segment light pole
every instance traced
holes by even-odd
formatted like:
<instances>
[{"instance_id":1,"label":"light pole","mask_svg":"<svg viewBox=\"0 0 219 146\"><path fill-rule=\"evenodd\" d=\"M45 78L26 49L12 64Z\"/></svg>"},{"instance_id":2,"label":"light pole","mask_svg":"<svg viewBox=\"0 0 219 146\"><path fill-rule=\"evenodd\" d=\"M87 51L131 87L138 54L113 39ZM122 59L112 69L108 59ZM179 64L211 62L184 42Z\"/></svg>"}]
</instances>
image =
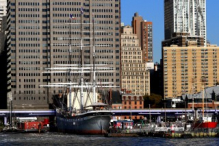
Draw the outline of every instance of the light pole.
<instances>
[{"instance_id":1,"label":"light pole","mask_svg":"<svg viewBox=\"0 0 219 146\"><path fill-rule=\"evenodd\" d=\"M165 114L165 124L166 122L166 101L164 101Z\"/></svg>"},{"instance_id":2,"label":"light pole","mask_svg":"<svg viewBox=\"0 0 219 146\"><path fill-rule=\"evenodd\" d=\"M9 126L12 127L12 95L10 93L9 98L9 104L10 114L10 118L9 116L10 120Z\"/></svg>"},{"instance_id":3,"label":"light pole","mask_svg":"<svg viewBox=\"0 0 219 146\"><path fill-rule=\"evenodd\" d=\"M149 105L149 123L151 123L151 114L150 107L150 103Z\"/></svg>"}]
</instances>

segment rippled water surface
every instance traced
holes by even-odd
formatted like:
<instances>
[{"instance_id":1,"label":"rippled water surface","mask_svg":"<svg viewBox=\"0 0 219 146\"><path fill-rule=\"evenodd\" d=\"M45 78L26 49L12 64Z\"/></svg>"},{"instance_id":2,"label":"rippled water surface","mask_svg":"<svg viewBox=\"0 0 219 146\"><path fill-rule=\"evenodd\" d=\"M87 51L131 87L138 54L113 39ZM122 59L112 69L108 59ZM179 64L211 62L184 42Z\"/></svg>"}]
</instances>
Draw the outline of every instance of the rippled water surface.
<instances>
[{"instance_id":1,"label":"rippled water surface","mask_svg":"<svg viewBox=\"0 0 219 146\"><path fill-rule=\"evenodd\" d=\"M75 135L71 134L53 133L44 133L38 134L30 133L32 134L25 133L27 134L17 133L9 133L11 134L0 133L0 146L20 145L24 146L29 145L33 146L34 145L48 146L51 145L61 145L82 146L80 145L87 146L142 146L158 146L162 145L169 146L191 146L189 145L198 146L215 146L219 145L219 138L205 138L183 139L170 139L162 138L140 137L111 137L95 136Z\"/></svg>"}]
</instances>

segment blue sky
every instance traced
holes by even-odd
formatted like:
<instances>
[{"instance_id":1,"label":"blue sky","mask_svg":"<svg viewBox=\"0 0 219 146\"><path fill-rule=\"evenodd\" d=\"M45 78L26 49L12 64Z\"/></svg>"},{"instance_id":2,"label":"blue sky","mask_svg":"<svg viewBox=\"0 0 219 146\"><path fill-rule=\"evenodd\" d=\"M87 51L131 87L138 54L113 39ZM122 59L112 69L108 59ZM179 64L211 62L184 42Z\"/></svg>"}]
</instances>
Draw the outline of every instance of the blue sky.
<instances>
[{"instance_id":1,"label":"blue sky","mask_svg":"<svg viewBox=\"0 0 219 146\"><path fill-rule=\"evenodd\" d=\"M140 16L142 16L144 20L152 21L153 23L153 45L154 45L153 49L154 62L158 62L161 58L161 42L164 38L164 0L121 0L121 21L125 23L125 25L131 25L132 16L133 16L135 12L138 12ZM219 8L218 10L219 4L219 0L206 0L207 6L206 10L207 14L207 40L209 40L211 44L215 44L219 45Z\"/></svg>"}]
</instances>

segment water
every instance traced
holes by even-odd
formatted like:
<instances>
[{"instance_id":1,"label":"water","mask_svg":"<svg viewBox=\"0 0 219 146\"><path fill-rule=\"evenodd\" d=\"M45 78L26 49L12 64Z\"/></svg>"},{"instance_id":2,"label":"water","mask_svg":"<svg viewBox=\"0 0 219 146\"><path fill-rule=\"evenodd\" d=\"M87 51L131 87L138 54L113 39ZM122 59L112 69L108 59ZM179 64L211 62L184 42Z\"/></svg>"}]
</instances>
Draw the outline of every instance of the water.
<instances>
[{"instance_id":1,"label":"water","mask_svg":"<svg viewBox=\"0 0 219 146\"><path fill-rule=\"evenodd\" d=\"M163 138L141 137L111 137L95 136L75 135L71 134L55 133L40 133L42 134L34 133L0 133L0 146L9 146L13 145L20 146L26 146L30 145L32 146L39 145L44 146L57 145L62 146L60 145L83 146L163 146L161 145L170 146L191 146L189 145L198 146L215 146L219 145L219 138L204 138L182 139L173 139Z\"/></svg>"}]
</instances>

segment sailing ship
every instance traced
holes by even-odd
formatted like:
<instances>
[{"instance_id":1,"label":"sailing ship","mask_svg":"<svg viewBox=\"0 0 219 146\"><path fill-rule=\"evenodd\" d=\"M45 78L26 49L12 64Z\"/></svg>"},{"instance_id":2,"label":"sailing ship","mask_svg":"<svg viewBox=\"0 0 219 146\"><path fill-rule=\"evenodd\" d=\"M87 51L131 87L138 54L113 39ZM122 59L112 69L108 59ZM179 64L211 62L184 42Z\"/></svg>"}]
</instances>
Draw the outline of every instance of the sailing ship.
<instances>
[{"instance_id":1,"label":"sailing ship","mask_svg":"<svg viewBox=\"0 0 219 146\"><path fill-rule=\"evenodd\" d=\"M59 87L68 89L66 97L67 101L67 105L63 99L59 98L55 100L59 103L56 107L56 123L58 131L70 133L83 134L102 134L107 133L112 115L112 112L108 109L108 105L104 103L97 102L97 98L101 96L96 90L97 87L105 88L103 87L112 88L117 86L111 86L112 82L96 82L96 72L113 72L113 67L108 67L104 64L95 64L95 41L94 18L92 23L83 23L82 19L83 13L81 15L81 23L72 23L72 18L69 24L70 31L69 40L69 64L55 64L55 68L47 68L47 71L43 73L67 73L69 82L65 83L52 83L48 85L40 85L43 87ZM93 33L92 38L85 38L88 39L93 39L92 46L88 46L83 44L83 38L82 33L83 25L93 25ZM72 44L73 37L71 37L72 31L72 25L79 25L81 29L80 32L80 44ZM80 49L80 64L71 64L71 60L72 46L79 47ZM92 53L93 62L89 64L87 62L85 65L83 58L83 47L89 47ZM85 82L84 76L85 72L87 74L89 73L91 77L91 82ZM72 75L78 77L77 82L72 82L71 77Z\"/></svg>"}]
</instances>

